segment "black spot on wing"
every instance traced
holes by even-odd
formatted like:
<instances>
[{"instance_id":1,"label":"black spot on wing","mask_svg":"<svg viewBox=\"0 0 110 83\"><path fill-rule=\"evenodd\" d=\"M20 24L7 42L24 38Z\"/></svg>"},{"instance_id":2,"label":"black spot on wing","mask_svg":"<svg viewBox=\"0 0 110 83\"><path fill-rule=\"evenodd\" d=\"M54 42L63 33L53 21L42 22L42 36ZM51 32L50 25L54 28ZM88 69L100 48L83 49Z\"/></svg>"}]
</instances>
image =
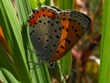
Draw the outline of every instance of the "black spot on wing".
<instances>
[{"instance_id":1,"label":"black spot on wing","mask_svg":"<svg viewBox=\"0 0 110 83\"><path fill-rule=\"evenodd\" d=\"M59 53L59 51L56 51L56 53Z\"/></svg>"},{"instance_id":2,"label":"black spot on wing","mask_svg":"<svg viewBox=\"0 0 110 83\"><path fill-rule=\"evenodd\" d=\"M61 45L60 47L63 49L64 49L64 46Z\"/></svg>"},{"instance_id":3,"label":"black spot on wing","mask_svg":"<svg viewBox=\"0 0 110 83\"><path fill-rule=\"evenodd\" d=\"M71 41L65 38L65 41L69 43L71 43Z\"/></svg>"},{"instance_id":4,"label":"black spot on wing","mask_svg":"<svg viewBox=\"0 0 110 83\"><path fill-rule=\"evenodd\" d=\"M59 39L59 35L56 35L56 38Z\"/></svg>"}]
</instances>

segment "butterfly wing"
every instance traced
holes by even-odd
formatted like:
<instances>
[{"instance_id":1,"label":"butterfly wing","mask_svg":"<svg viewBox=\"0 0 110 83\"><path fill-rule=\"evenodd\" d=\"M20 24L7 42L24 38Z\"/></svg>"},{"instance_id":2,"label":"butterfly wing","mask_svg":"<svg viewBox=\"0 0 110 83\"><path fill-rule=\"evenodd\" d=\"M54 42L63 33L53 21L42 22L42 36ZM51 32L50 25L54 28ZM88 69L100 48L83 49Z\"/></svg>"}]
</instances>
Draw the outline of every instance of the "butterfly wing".
<instances>
[{"instance_id":1,"label":"butterfly wing","mask_svg":"<svg viewBox=\"0 0 110 83\"><path fill-rule=\"evenodd\" d=\"M61 12L62 10L55 6L49 6L58 12Z\"/></svg>"},{"instance_id":2,"label":"butterfly wing","mask_svg":"<svg viewBox=\"0 0 110 83\"><path fill-rule=\"evenodd\" d=\"M51 58L57 47L61 36L61 22L59 18L59 14L57 14L57 11L50 7L46 6L45 6L43 7L42 7L38 9L33 11L33 13L30 17L29 22L31 27L30 30L30 37L33 45L37 52L38 56L41 59L39 60L45 61L49 60Z\"/></svg>"},{"instance_id":3,"label":"butterfly wing","mask_svg":"<svg viewBox=\"0 0 110 83\"><path fill-rule=\"evenodd\" d=\"M90 25L91 21L89 17L83 14L76 11L64 11L59 13L60 15L60 16L62 27L62 33L61 38L56 51L55 52L52 58L51 58L49 62L52 62L57 60L61 58L67 53L68 53L68 52L78 41L82 36L86 30L87 30Z\"/></svg>"}]
</instances>

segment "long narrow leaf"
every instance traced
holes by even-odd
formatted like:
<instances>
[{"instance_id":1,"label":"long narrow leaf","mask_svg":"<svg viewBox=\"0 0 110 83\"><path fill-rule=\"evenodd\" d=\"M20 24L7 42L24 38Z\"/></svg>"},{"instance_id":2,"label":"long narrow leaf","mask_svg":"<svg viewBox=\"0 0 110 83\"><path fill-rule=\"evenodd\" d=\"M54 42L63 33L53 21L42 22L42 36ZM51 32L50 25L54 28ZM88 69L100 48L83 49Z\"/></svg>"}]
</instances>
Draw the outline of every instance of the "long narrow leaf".
<instances>
[{"instance_id":1,"label":"long narrow leaf","mask_svg":"<svg viewBox=\"0 0 110 83\"><path fill-rule=\"evenodd\" d=\"M109 24L110 20L110 9L109 4L110 6L110 0L104 0L103 13L103 21L102 19L103 25L102 33L101 46L101 59L100 72L99 79L99 83L110 83L110 78L109 80L110 74L110 31L109 33L110 29L110 22Z\"/></svg>"},{"instance_id":2,"label":"long narrow leaf","mask_svg":"<svg viewBox=\"0 0 110 83\"><path fill-rule=\"evenodd\" d=\"M2 20L1 18L0 23L2 27L7 43L9 47L12 58L16 68L17 73L19 80L20 81L24 83L24 82L29 83L30 83L30 79L29 74L27 68L26 60L25 56L22 55L25 55L23 44L22 37L20 33L20 31L21 27L19 22L17 18L12 5L10 1L11 0L0 0L0 4L1 14Z\"/></svg>"}]
</instances>

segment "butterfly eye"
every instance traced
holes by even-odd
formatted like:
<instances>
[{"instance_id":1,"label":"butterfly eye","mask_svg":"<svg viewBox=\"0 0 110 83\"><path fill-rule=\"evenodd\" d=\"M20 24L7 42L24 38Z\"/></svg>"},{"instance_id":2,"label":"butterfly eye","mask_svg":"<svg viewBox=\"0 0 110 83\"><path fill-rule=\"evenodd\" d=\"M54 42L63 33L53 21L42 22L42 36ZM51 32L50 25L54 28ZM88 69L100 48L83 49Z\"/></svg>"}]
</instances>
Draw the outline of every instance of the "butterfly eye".
<instances>
[{"instance_id":1,"label":"butterfly eye","mask_svg":"<svg viewBox=\"0 0 110 83\"><path fill-rule=\"evenodd\" d=\"M49 62L49 67L52 68L54 68L55 64L55 62L51 62L50 64Z\"/></svg>"}]
</instances>

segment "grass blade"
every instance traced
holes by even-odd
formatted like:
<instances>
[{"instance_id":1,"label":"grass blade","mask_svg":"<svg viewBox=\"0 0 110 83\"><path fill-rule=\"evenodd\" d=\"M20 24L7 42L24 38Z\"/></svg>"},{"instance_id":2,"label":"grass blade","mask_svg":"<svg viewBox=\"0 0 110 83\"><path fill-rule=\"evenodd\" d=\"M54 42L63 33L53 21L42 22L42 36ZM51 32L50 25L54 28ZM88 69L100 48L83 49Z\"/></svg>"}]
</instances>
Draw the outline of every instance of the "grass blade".
<instances>
[{"instance_id":1,"label":"grass blade","mask_svg":"<svg viewBox=\"0 0 110 83\"><path fill-rule=\"evenodd\" d=\"M110 22L109 24L110 20L110 9L109 4L110 6L110 0L104 0L103 11L103 17L102 21L103 25L102 33L101 46L101 61L100 70L99 79L99 83L110 83L110 78L109 80L110 74L110 31L109 33L110 29Z\"/></svg>"},{"instance_id":2,"label":"grass blade","mask_svg":"<svg viewBox=\"0 0 110 83\"><path fill-rule=\"evenodd\" d=\"M7 43L8 44L11 55L16 68L16 70L18 77L19 81L23 82L24 83L24 82L29 83L31 82L30 79L28 70L26 62L27 62L25 56L24 56L25 54L23 44L22 37L20 31L21 27L19 22L16 16L15 12L11 3L10 0L1 0L0 3L1 15L0 15L2 19L0 20L0 24L2 27ZM26 79L28 80L25 80Z\"/></svg>"}]
</instances>

